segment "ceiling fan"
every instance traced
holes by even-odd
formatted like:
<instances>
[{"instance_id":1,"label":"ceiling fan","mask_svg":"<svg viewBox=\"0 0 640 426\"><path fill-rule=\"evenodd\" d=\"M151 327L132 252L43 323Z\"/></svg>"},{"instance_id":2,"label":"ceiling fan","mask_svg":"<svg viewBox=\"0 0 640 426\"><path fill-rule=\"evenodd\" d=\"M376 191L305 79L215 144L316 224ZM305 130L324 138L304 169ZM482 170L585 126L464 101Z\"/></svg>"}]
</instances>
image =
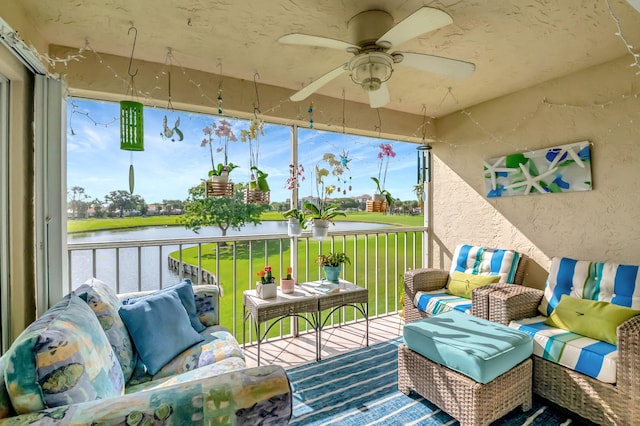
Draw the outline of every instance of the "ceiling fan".
<instances>
[{"instance_id":1,"label":"ceiling fan","mask_svg":"<svg viewBox=\"0 0 640 426\"><path fill-rule=\"evenodd\" d=\"M322 76L291 96L291 101L301 101L343 73L349 72L352 80L368 92L371 108L378 108L387 104L390 99L386 83L392 75L394 63L456 79L468 78L475 71L475 65L469 62L433 55L399 51L387 52L392 48L420 35L453 23L452 17L442 10L424 6L394 26L392 17L389 13L379 10L370 10L357 14L349 20L347 26L350 42L323 37L297 33L285 35L278 39L279 43L330 48L344 50L355 55L350 60Z\"/></svg>"}]
</instances>

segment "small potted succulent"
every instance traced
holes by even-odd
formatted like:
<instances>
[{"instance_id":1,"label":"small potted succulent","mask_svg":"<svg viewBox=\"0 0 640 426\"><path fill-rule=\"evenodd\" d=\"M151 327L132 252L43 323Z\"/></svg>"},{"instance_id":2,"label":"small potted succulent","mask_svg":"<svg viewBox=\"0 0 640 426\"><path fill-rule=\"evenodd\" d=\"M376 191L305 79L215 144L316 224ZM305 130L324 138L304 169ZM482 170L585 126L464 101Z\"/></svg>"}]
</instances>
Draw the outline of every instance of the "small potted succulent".
<instances>
[{"instance_id":1,"label":"small potted succulent","mask_svg":"<svg viewBox=\"0 0 640 426\"><path fill-rule=\"evenodd\" d=\"M272 270L271 266L265 266L265 268L257 273L257 276L261 279L256 285L256 291L259 298L265 299L275 297L277 293L276 290L276 281L272 274Z\"/></svg>"},{"instance_id":2,"label":"small potted succulent","mask_svg":"<svg viewBox=\"0 0 640 426\"><path fill-rule=\"evenodd\" d=\"M325 255L319 255L316 259L317 263L323 267L325 275L325 279L331 282L338 283L341 270L342 264L349 263L350 265L350 260L346 253L342 252L332 252Z\"/></svg>"},{"instance_id":3,"label":"small potted succulent","mask_svg":"<svg viewBox=\"0 0 640 426\"><path fill-rule=\"evenodd\" d=\"M295 288L295 281L292 276L292 268L293 267L289 266L286 271L286 277L280 280L280 284L281 292L286 294L293 293Z\"/></svg>"}]
</instances>

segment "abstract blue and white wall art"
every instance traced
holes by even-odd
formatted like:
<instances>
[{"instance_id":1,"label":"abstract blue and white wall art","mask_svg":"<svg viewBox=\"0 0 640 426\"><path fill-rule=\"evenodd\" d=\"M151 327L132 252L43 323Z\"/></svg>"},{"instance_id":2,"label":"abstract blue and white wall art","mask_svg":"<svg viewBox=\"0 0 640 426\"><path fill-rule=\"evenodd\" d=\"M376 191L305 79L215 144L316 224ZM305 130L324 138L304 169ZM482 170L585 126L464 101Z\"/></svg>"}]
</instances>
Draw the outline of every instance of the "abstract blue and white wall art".
<instances>
[{"instance_id":1,"label":"abstract blue and white wall art","mask_svg":"<svg viewBox=\"0 0 640 426\"><path fill-rule=\"evenodd\" d=\"M551 148L515 154L489 159L484 162L484 173L487 198L521 195L555 193L574 191L587 191L592 189L591 168L590 141L584 141Z\"/></svg>"}]
</instances>

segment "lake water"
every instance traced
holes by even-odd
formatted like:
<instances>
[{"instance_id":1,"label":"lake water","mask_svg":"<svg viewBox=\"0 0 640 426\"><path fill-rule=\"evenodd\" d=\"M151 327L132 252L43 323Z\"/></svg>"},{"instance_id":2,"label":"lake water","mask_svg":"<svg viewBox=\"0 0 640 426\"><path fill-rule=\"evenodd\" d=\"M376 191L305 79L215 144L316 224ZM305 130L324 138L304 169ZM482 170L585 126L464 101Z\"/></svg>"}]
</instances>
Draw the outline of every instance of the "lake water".
<instances>
[{"instance_id":1,"label":"lake water","mask_svg":"<svg viewBox=\"0 0 640 426\"><path fill-rule=\"evenodd\" d=\"M157 247L144 247L140 249L140 260L137 248L119 249L119 288L116 290L120 293L155 289L172 285L179 282L179 276L169 268L167 258L171 252L178 250L179 246L164 246L161 250ZM101 231L73 234L68 234L68 243L118 241L159 240L177 238L206 237L222 236L218 227L203 227L198 234L181 226L160 226L110 231ZM91 251L76 251L72 252L70 273L72 290L76 288L89 278L94 276L116 287L116 249L96 250L95 274L93 268L93 256ZM249 225L238 231L229 229L226 236L243 235L255 235L286 234L288 224L284 221L266 221L257 225ZM381 229L390 225L361 222L337 222L330 231ZM140 261L142 275L138 278L138 265Z\"/></svg>"}]
</instances>

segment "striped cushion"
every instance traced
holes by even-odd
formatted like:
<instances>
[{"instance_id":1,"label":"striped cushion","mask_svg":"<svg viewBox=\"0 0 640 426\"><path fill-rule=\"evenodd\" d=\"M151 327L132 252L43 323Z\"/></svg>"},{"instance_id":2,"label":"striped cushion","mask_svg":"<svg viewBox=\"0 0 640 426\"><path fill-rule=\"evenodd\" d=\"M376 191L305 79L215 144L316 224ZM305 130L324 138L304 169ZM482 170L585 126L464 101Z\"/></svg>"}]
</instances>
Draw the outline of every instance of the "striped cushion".
<instances>
[{"instance_id":1,"label":"striped cushion","mask_svg":"<svg viewBox=\"0 0 640 426\"><path fill-rule=\"evenodd\" d=\"M418 309L431 315L435 315L453 310L456 310L465 313L470 313L472 305L471 299L456 296L440 291L424 292L420 291L416 293L414 300L414 304Z\"/></svg>"},{"instance_id":2,"label":"striped cushion","mask_svg":"<svg viewBox=\"0 0 640 426\"><path fill-rule=\"evenodd\" d=\"M578 372L594 378L606 383L616 383L616 366L618 358L617 347L611 344L583 336L544 324L546 317L539 316L510 322L510 327L530 334L534 340L533 354L547 360L554 362Z\"/></svg>"},{"instance_id":3,"label":"striped cushion","mask_svg":"<svg viewBox=\"0 0 640 426\"><path fill-rule=\"evenodd\" d=\"M513 283L520 258L520 254L512 250L497 249L465 245L458 245L455 250L450 272L451 277L455 271L478 275L500 275L499 283Z\"/></svg>"},{"instance_id":4,"label":"striped cushion","mask_svg":"<svg viewBox=\"0 0 640 426\"><path fill-rule=\"evenodd\" d=\"M640 279L639 272L639 266L599 262L580 261L568 258L562 258L554 257L552 261L543 299L539 307L540 313L549 316L564 293L573 297L599 301L604 301L635 309L640 309L640 285L636 285Z\"/></svg>"}]
</instances>

